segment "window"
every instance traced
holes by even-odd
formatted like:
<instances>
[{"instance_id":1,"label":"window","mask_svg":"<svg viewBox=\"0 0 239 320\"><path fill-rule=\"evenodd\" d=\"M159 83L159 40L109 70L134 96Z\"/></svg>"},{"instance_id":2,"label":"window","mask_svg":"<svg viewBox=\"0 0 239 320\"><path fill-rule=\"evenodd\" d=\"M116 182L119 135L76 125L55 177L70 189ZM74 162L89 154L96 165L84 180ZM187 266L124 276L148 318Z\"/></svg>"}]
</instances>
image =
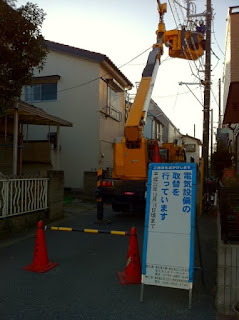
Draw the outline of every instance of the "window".
<instances>
[{"instance_id":1,"label":"window","mask_svg":"<svg viewBox=\"0 0 239 320\"><path fill-rule=\"evenodd\" d=\"M108 106L118 110L119 112L120 110L120 93L115 91L109 86L108 87Z\"/></svg>"},{"instance_id":2,"label":"window","mask_svg":"<svg viewBox=\"0 0 239 320\"><path fill-rule=\"evenodd\" d=\"M44 83L40 84L36 84L31 86L25 86L25 95L24 100L27 102L34 102L47 101L56 100L57 98L57 83Z\"/></svg>"},{"instance_id":3,"label":"window","mask_svg":"<svg viewBox=\"0 0 239 320\"><path fill-rule=\"evenodd\" d=\"M184 147L187 153L188 152L195 152L196 150L196 145L194 144L185 144Z\"/></svg>"},{"instance_id":4,"label":"window","mask_svg":"<svg viewBox=\"0 0 239 320\"><path fill-rule=\"evenodd\" d=\"M152 139L158 139L159 141L163 140L161 139L162 135L162 126L160 122L156 120L153 120L152 123Z\"/></svg>"},{"instance_id":5,"label":"window","mask_svg":"<svg viewBox=\"0 0 239 320\"><path fill-rule=\"evenodd\" d=\"M107 114L112 118L118 121L122 121L122 114L120 111L120 93L115 91L109 86L107 88L108 97L107 106Z\"/></svg>"}]
</instances>

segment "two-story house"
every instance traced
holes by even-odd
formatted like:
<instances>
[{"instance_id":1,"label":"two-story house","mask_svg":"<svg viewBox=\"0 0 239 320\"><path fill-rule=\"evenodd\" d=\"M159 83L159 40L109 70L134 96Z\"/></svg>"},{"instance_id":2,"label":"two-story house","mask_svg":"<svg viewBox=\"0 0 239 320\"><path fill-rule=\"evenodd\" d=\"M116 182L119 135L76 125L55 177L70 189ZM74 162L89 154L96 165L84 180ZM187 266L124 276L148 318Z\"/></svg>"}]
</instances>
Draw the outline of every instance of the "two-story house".
<instances>
[{"instance_id":1,"label":"two-story house","mask_svg":"<svg viewBox=\"0 0 239 320\"><path fill-rule=\"evenodd\" d=\"M28 139L32 143L38 140L42 141L50 140L52 149L58 144L60 149L60 169L64 170L65 176L65 188L84 189L84 177L86 172L95 172L99 166L104 169L113 167L113 144L116 137L123 135L125 120L127 113L127 106L126 102L127 90L132 89L132 84L106 55L49 41L45 41L49 51L44 69L39 74L36 70L32 86L23 87L22 100L39 107L54 115L65 119L73 124L71 130L61 129L60 141L56 141L56 130L51 127L36 126L28 128ZM23 127L23 131L26 136L27 127Z\"/></svg>"}]
</instances>

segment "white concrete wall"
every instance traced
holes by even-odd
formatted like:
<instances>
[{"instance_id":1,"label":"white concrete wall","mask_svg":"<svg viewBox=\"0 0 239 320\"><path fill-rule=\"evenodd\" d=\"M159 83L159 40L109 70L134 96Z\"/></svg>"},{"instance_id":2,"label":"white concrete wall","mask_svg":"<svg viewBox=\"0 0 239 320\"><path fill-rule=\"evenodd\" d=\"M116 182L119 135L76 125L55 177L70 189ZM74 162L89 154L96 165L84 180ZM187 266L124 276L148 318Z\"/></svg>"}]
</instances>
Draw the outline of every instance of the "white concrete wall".
<instances>
[{"instance_id":1,"label":"white concrete wall","mask_svg":"<svg viewBox=\"0 0 239 320\"><path fill-rule=\"evenodd\" d=\"M217 309L219 314L224 315L232 315L236 316L233 319L238 319L235 314L233 308L233 304L239 302L239 244L224 244L221 238L221 229L220 212L217 217L218 237L218 243L217 266L217 288L216 303Z\"/></svg>"},{"instance_id":2,"label":"white concrete wall","mask_svg":"<svg viewBox=\"0 0 239 320\"><path fill-rule=\"evenodd\" d=\"M72 56L51 51L48 55L44 69L40 74L36 71L35 76L41 76L60 75L60 79L58 82L58 96L57 101L34 103L34 105L45 110L46 112L72 122L74 127L61 127L60 132L61 169L65 171L65 187L78 188L83 188L83 175L84 171L96 170L98 165L99 131L98 111L99 105L99 79L83 86L82 84L99 77L99 64ZM29 139L47 139L47 134L50 130L45 126L29 126ZM55 127L50 129L51 132L57 131Z\"/></svg>"},{"instance_id":3,"label":"white concrete wall","mask_svg":"<svg viewBox=\"0 0 239 320\"><path fill-rule=\"evenodd\" d=\"M187 152L186 150L186 154L187 162L190 162L190 158L193 157L194 157L194 159L195 163L199 164L200 153L200 149L199 145L195 139L189 137L183 136L183 140L185 145L188 144L195 144L196 146L195 152Z\"/></svg>"},{"instance_id":4,"label":"white concrete wall","mask_svg":"<svg viewBox=\"0 0 239 320\"><path fill-rule=\"evenodd\" d=\"M181 135L179 131L180 130L177 130L169 121L168 134L168 143L173 143L175 139L178 139L179 140L179 144L177 145L181 145L180 143L181 139Z\"/></svg>"}]
</instances>

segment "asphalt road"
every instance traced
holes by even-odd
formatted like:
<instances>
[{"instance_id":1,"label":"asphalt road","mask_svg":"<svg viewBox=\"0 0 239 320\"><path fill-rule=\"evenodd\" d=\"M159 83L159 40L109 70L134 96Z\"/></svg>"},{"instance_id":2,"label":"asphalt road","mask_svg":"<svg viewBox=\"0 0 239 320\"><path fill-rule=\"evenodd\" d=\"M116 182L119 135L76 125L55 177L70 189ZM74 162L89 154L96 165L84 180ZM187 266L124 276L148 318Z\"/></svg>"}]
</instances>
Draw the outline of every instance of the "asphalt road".
<instances>
[{"instance_id":1,"label":"asphalt road","mask_svg":"<svg viewBox=\"0 0 239 320\"><path fill-rule=\"evenodd\" d=\"M182 320L191 319L197 320L202 319L212 320L216 318L214 304L215 260L213 239L204 230L211 230L210 221L204 220L198 224L204 228L200 236L204 264L205 287L202 283L201 271L195 271L195 278L193 291L192 310L188 310L188 292L184 290L165 288L154 286L145 286L144 293L144 302L140 302L140 285L120 285L116 272L125 270L129 238L125 236L115 236L104 234L92 234L72 232L45 231L49 260L60 263L57 267L45 273L36 273L23 270L23 266L32 263L35 238L35 230L7 239L0 241L0 275L1 279L0 302L0 320L7 320L55 320L92 319L107 320L176 319ZM94 204L77 203L66 205L66 217L62 221L52 224L77 228L87 228L129 231L132 226L136 226L140 255L142 251L144 217L131 214L114 214L109 207L105 211L105 218L111 220L110 224L96 225L96 213ZM199 263L197 248L195 266Z\"/></svg>"}]
</instances>

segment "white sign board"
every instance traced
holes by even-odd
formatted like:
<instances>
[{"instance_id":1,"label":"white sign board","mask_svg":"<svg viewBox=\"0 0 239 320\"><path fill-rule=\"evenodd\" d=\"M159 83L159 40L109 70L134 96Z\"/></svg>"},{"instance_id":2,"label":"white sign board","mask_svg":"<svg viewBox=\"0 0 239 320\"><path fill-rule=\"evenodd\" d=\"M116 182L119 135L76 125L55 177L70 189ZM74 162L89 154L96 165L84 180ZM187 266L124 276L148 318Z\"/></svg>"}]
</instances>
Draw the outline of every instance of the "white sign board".
<instances>
[{"instance_id":1,"label":"white sign board","mask_svg":"<svg viewBox=\"0 0 239 320\"><path fill-rule=\"evenodd\" d=\"M194 235L195 221L196 163L151 163L149 167L147 189L146 209L142 266L142 283L144 284L186 289L192 289L194 265Z\"/></svg>"}]
</instances>

